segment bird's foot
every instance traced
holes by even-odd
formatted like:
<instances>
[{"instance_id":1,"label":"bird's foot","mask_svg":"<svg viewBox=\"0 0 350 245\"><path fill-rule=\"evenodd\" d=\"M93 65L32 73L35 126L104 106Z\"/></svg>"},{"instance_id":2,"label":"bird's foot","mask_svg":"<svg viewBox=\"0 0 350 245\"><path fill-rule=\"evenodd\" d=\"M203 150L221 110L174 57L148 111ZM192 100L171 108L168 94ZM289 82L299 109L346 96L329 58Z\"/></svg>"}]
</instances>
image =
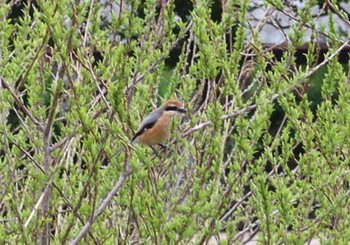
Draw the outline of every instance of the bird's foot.
<instances>
[{"instance_id":1,"label":"bird's foot","mask_svg":"<svg viewBox=\"0 0 350 245\"><path fill-rule=\"evenodd\" d=\"M166 150L167 148L167 146L163 144L157 144L163 149L161 150Z\"/></svg>"}]
</instances>

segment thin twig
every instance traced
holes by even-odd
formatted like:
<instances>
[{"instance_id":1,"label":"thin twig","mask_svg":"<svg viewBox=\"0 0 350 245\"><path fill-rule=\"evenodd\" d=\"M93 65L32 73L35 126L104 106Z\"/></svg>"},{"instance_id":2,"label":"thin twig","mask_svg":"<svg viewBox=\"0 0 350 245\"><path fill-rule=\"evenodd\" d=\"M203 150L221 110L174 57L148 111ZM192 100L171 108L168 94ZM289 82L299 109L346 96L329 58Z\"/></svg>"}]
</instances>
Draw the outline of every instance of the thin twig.
<instances>
[{"instance_id":1,"label":"thin twig","mask_svg":"<svg viewBox=\"0 0 350 245\"><path fill-rule=\"evenodd\" d=\"M244 195L241 199L236 202L230 210L226 213L225 214L220 220L221 221L225 221L238 207L240 205L249 197L253 194L252 193L250 190L248 193Z\"/></svg>"},{"instance_id":2,"label":"thin twig","mask_svg":"<svg viewBox=\"0 0 350 245\"><path fill-rule=\"evenodd\" d=\"M314 67L309 70L305 75L301 76L302 80L308 78L326 64L332 60L347 46L349 46L350 41L349 40L345 42L327 58L322 61L321 63ZM233 113L221 116L220 120L226 120L232 118L234 118L247 112L251 111L257 107L257 104L254 104L247 107L234 112ZM189 129L182 134L182 137L186 137L191 134L204 128L211 125L213 123L209 120L207 121L199 124L194 127ZM276 100L280 95L284 95L285 94L300 83L300 81L296 81L298 82L292 86L279 94L277 93L272 95L270 99L270 103ZM252 44L253 48L257 48L253 43Z\"/></svg>"},{"instance_id":3,"label":"thin twig","mask_svg":"<svg viewBox=\"0 0 350 245\"><path fill-rule=\"evenodd\" d=\"M46 192L47 194L47 190L51 184L53 180L53 178L51 178L49 182L46 186L44 190L38 200L32 211L26 221L24 225L24 228L26 228L29 224L35 213L39 208L39 207L41 204L45 195Z\"/></svg>"},{"instance_id":4,"label":"thin twig","mask_svg":"<svg viewBox=\"0 0 350 245\"><path fill-rule=\"evenodd\" d=\"M22 102L15 92L12 89L8 83L2 78L0 78L1 82L1 86L9 91L9 92L14 99L17 105L24 114L28 116L33 123L37 126L40 131L44 132L45 128L42 123L39 122L32 114Z\"/></svg>"},{"instance_id":5,"label":"thin twig","mask_svg":"<svg viewBox=\"0 0 350 245\"><path fill-rule=\"evenodd\" d=\"M128 155L127 154L123 172L116 183L113 188L102 201L100 205L96 211L92 216L89 221L85 224L76 237L71 241L70 245L75 245L79 243L79 242L85 235L96 220L102 213L105 209L109 203L118 192L132 172L130 164Z\"/></svg>"},{"instance_id":6,"label":"thin twig","mask_svg":"<svg viewBox=\"0 0 350 245\"><path fill-rule=\"evenodd\" d=\"M348 40L345 42L336 50L327 58L325 59L319 64L311 69L310 70L306 75L305 78L308 78L323 66L329 62L330 61L334 59L346 46L349 46L350 40Z\"/></svg>"},{"instance_id":7,"label":"thin twig","mask_svg":"<svg viewBox=\"0 0 350 245\"><path fill-rule=\"evenodd\" d=\"M148 68L146 72L143 73L135 78L133 83L129 85L124 89L124 93L133 87L139 82L142 80L145 75L150 73L154 71L157 66L167 57L168 53L168 52L165 52L159 59ZM175 41L174 40L170 46L170 48L169 52L179 43L181 39L179 38L178 37ZM193 24L192 21L190 21L183 33L187 33L191 28Z\"/></svg>"}]
</instances>

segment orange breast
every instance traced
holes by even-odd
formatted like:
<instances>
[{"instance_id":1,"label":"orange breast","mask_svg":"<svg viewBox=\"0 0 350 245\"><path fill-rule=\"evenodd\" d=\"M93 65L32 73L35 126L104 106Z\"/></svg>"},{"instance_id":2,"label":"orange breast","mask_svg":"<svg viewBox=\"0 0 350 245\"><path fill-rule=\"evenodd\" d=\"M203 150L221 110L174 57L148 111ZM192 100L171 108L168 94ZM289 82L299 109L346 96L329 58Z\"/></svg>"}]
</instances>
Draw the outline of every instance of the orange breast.
<instances>
[{"instance_id":1,"label":"orange breast","mask_svg":"<svg viewBox=\"0 0 350 245\"><path fill-rule=\"evenodd\" d=\"M152 128L147 130L140 135L139 138L139 142L142 144L147 145L151 145L149 146L160 144L165 142L170 136L170 129L171 117L166 115L163 115Z\"/></svg>"}]
</instances>

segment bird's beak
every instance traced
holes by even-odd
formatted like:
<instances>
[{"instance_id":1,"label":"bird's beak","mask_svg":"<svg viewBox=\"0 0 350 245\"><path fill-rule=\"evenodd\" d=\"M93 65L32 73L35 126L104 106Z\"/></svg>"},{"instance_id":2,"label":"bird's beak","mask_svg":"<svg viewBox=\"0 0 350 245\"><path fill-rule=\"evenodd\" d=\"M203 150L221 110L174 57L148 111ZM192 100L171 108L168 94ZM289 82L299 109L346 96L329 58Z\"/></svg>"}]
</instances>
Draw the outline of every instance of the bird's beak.
<instances>
[{"instance_id":1,"label":"bird's beak","mask_svg":"<svg viewBox=\"0 0 350 245\"><path fill-rule=\"evenodd\" d=\"M178 108L178 112L183 113L187 113L186 109L182 108Z\"/></svg>"}]
</instances>

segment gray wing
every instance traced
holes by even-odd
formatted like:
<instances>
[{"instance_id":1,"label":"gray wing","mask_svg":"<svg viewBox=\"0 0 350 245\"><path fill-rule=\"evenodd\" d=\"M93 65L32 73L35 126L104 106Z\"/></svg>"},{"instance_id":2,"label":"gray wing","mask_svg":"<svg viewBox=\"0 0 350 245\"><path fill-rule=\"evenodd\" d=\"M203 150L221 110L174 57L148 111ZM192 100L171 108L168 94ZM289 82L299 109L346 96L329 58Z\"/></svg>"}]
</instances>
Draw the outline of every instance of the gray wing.
<instances>
[{"instance_id":1,"label":"gray wing","mask_svg":"<svg viewBox=\"0 0 350 245\"><path fill-rule=\"evenodd\" d=\"M153 111L148 115L147 115L141 123L141 124L138 130L136 131L138 131L143 128L145 127L145 125L153 124L153 126L158 119L159 119L162 114L161 110L162 109L158 108L157 109Z\"/></svg>"},{"instance_id":2,"label":"gray wing","mask_svg":"<svg viewBox=\"0 0 350 245\"><path fill-rule=\"evenodd\" d=\"M148 129L153 127L158 120L162 114L161 108L157 108L157 109L153 111L148 115L145 117L141 124L139 128L136 132L134 137L133 137L132 141L134 141L136 137L138 137L143 132Z\"/></svg>"}]
</instances>

